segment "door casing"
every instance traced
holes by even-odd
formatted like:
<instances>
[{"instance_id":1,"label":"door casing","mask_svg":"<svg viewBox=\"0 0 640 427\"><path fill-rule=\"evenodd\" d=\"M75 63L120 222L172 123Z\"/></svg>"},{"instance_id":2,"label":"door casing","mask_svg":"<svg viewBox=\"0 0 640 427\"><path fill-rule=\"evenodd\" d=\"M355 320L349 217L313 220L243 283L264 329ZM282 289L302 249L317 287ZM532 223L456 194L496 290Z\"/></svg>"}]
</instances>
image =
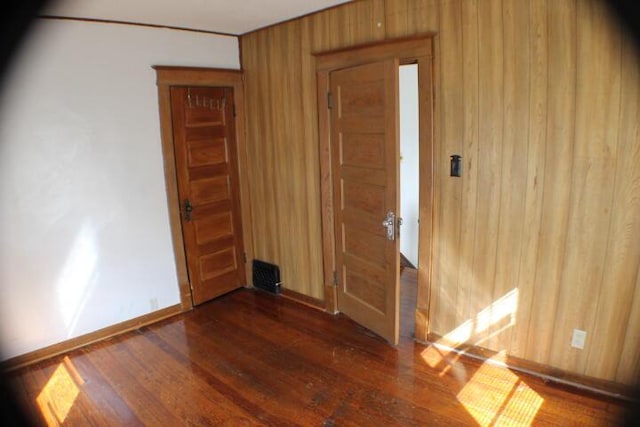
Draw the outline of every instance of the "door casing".
<instances>
[{"instance_id":1,"label":"door casing","mask_svg":"<svg viewBox=\"0 0 640 427\"><path fill-rule=\"evenodd\" d=\"M171 113L171 105L170 90L171 86L232 87L234 92L235 108L236 144L238 163L239 187L244 249L247 259L253 259L254 254L251 221L251 209L247 177L248 161L245 132L245 118L243 81L242 72L238 70L167 66L157 65L152 67L156 72L164 169L170 225L182 310L187 311L193 308L181 222L181 203L178 193L178 187ZM251 287L251 265L247 262L245 266L247 285Z\"/></svg>"},{"instance_id":2,"label":"door casing","mask_svg":"<svg viewBox=\"0 0 640 427\"><path fill-rule=\"evenodd\" d=\"M432 243L434 208L434 179L435 173L434 114L433 83L434 77L433 34L426 34L413 37L386 41L343 49L315 54L316 60L318 126L321 184L323 267L325 306L327 312L337 313L337 294L334 279L336 268L332 163L331 156L331 127L328 92L330 91L330 72L340 69L388 59L397 59L400 64L418 63L419 91L419 107L420 193L419 222L420 220L418 289L415 338L422 340L426 339L428 328L431 273Z\"/></svg>"}]
</instances>

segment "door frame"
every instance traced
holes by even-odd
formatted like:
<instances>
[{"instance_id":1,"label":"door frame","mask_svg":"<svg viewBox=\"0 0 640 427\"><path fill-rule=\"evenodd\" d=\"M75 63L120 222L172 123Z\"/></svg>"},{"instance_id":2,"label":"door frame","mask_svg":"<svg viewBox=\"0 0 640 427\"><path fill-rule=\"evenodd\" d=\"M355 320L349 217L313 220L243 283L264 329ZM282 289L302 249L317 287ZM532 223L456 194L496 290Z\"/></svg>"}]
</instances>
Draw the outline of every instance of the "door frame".
<instances>
[{"instance_id":1,"label":"door frame","mask_svg":"<svg viewBox=\"0 0 640 427\"><path fill-rule=\"evenodd\" d=\"M333 186L333 178L331 156L331 126L328 93L330 89L330 73L335 70L388 59L398 59L401 64L417 63L419 76L419 154L420 174L419 197L420 201L419 212L419 259L415 338L422 340L426 339L428 328L433 239L435 156L436 147L434 143L435 123L434 92L434 61L433 54L434 34L425 34L412 37L389 40L314 54L316 60L319 155L320 159L321 205L323 268L323 284L326 310L331 313L337 313L337 291L333 274L336 270Z\"/></svg>"},{"instance_id":2,"label":"door frame","mask_svg":"<svg viewBox=\"0 0 640 427\"><path fill-rule=\"evenodd\" d=\"M169 218L181 305L183 312L193 309L193 304L186 259L181 220L181 204L179 196L175 158L175 147L172 126L170 88L175 86L230 87L234 90L236 139L235 143L238 161L239 189L245 258L246 287L251 285L251 265L247 260L253 259L253 235L251 225L251 211L249 185L247 178L248 160L245 133L245 116L243 82L243 74L241 70L172 66L154 65L158 95L162 147Z\"/></svg>"}]
</instances>

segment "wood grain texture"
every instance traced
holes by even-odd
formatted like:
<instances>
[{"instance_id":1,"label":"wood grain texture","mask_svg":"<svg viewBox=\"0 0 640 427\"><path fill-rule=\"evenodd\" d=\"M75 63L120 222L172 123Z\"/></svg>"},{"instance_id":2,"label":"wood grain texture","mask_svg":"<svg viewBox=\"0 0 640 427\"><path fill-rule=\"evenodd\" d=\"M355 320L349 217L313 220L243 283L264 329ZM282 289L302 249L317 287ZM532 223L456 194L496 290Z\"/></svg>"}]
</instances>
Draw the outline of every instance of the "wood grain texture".
<instances>
[{"instance_id":1,"label":"wood grain texture","mask_svg":"<svg viewBox=\"0 0 640 427\"><path fill-rule=\"evenodd\" d=\"M473 257L469 261L475 277L471 299L473 316L490 307L495 300L494 296L497 261L496 256L500 227L502 171L503 163L503 152L508 147L503 142L503 124L505 119L504 100L504 42L502 0L488 2L484 7L478 7L478 41L482 58L479 64L478 83L479 126L478 131L480 156L477 176L478 186L477 199L475 211L467 212L476 216L476 225L473 238L474 242ZM474 342L484 342L503 326L499 323L490 321L482 325L475 325L471 337ZM455 329L456 325L446 331Z\"/></svg>"},{"instance_id":2,"label":"wood grain texture","mask_svg":"<svg viewBox=\"0 0 640 427\"><path fill-rule=\"evenodd\" d=\"M347 134L330 136L336 129L330 131L329 112L334 115L342 110L340 90L345 89L346 99L362 105L364 111L372 110L377 98L395 99L397 83L378 91L368 82L363 87L363 92L370 92L370 96L362 103L363 96L348 96L348 88L334 88L330 90L334 95L334 105L332 109L328 109L329 73L358 66L364 69L369 64L387 62L396 76L398 63L416 63L418 67L420 115L421 177L431 181L433 174L433 136L432 44L429 36L417 36L395 40L390 43L370 43L354 49L340 49L316 55L319 123L319 150L321 154L321 182L323 245L325 276L325 294L329 297L326 303L327 311L336 311L335 288L332 283L333 272L341 272L340 287L344 284L341 251L334 248L344 247L358 250L368 245L373 241L360 232L346 231L346 244L337 243L344 240L339 231L341 222L340 217L352 217L351 221L376 231L372 237L385 239L379 222L386 212L380 201L393 199L389 186L382 192L386 179L374 169L361 167L367 160L376 169L383 165L390 170L399 162L399 150L388 144L388 137L372 136L371 131L377 129L381 130L382 119L361 118L369 122L364 126L369 129L366 136L353 133L361 115L350 117L344 123L349 130ZM420 220L423 226L420 231L422 241L430 242L432 217L432 189L430 185L420 188L421 194ZM422 269L419 278L423 294L428 296L429 269L431 252L427 249L420 252L422 263L427 267ZM386 249L377 258L385 258L384 269L391 272L399 266L399 252ZM386 303L385 291L377 294L378 305L385 303L396 315L395 310ZM386 114L386 126L390 131L389 123L394 121L395 114ZM428 302L422 301L415 311L426 309ZM341 178L340 174L352 181L339 185ZM388 284L394 283L395 274L384 281ZM353 207L360 207L366 214L357 214ZM370 255L376 258L376 252L369 246ZM352 151L355 147L366 148L361 152ZM375 141L379 143L378 148L370 149ZM358 280L358 289L362 290L362 281ZM341 167L342 160L346 160L345 167ZM336 151L337 146L346 149ZM341 197L339 193L344 193L346 198ZM424 323L418 323L423 330ZM397 173L394 182L398 182Z\"/></svg>"},{"instance_id":3,"label":"wood grain texture","mask_svg":"<svg viewBox=\"0 0 640 427\"><path fill-rule=\"evenodd\" d=\"M252 186L251 201L253 206L259 207L259 214L253 215L253 228L260 231L255 235L255 257L279 265L281 269L283 284L291 289L316 298L323 298L323 289L312 285L322 281L322 259L320 241L320 198L317 192L319 175L319 159L317 150L310 132L297 124L311 117L315 111L313 104L302 100L316 99L309 94L314 88L291 90L292 82L302 83L303 62L299 61L302 45L300 21L294 21L283 27L273 27L243 38L243 65L246 75L248 117L259 118L247 121L248 150L252 168L247 172ZM310 66L307 60L305 71ZM308 43L304 48L309 52Z\"/></svg>"},{"instance_id":4,"label":"wood grain texture","mask_svg":"<svg viewBox=\"0 0 640 427\"><path fill-rule=\"evenodd\" d=\"M638 264L636 260L640 258L640 241L637 237L640 233L640 170L638 166L640 162L640 72L639 57L633 41L627 36L622 43L622 67L618 143L611 222L601 287L604 291L612 282L618 285L617 292L601 292L598 312L594 328L596 336L612 334L616 337L608 348L592 346L589 354L588 373L593 376L616 377L630 383L629 379L638 379L638 371L633 369L633 354L636 354L635 366L637 369L640 350L640 334L638 334L638 309L633 295L638 293ZM606 355L611 353L622 355L619 361ZM635 127L628 124L635 123Z\"/></svg>"},{"instance_id":5,"label":"wood grain texture","mask_svg":"<svg viewBox=\"0 0 640 427\"><path fill-rule=\"evenodd\" d=\"M388 59L334 71L330 73L331 91L334 102L331 112L332 158L335 210L336 270L338 274L338 309L367 328L377 333L393 345L397 345L399 330L399 239L389 240L380 224L387 212L399 212L399 188L398 99L397 94L399 67L399 59ZM395 234L396 223L394 218L392 226Z\"/></svg>"},{"instance_id":6,"label":"wood grain texture","mask_svg":"<svg viewBox=\"0 0 640 427\"><path fill-rule=\"evenodd\" d=\"M573 164L576 76L576 7L575 2L547 3L548 27L548 35L547 48L549 77L548 86L546 145L544 164L545 172L542 199L543 204L541 222L537 245L537 258L535 270L535 281L532 286L531 315L530 322L527 328L527 344L524 354L533 361L544 363L548 361L556 319L557 305L557 296L560 289L562 265L566 247L566 231L568 223L568 210L566 206L571 191L570 176ZM554 40L564 40L564 43L553 43Z\"/></svg>"},{"instance_id":7,"label":"wood grain texture","mask_svg":"<svg viewBox=\"0 0 640 427\"><path fill-rule=\"evenodd\" d=\"M517 283L522 249L522 245L514 245L514 242L521 242L523 237L522 219L525 213L525 192L528 170L528 136L525 131L529 128L530 90L529 59L529 9L522 7L518 0L503 0L502 6L503 22L504 69L503 80L504 89L503 116L503 146L501 170L499 224L497 235L496 264L492 301L496 301L515 290L519 290ZM491 348L511 348L516 317L515 313L508 313L504 323L503 330L493 336L486 345Z\"/></svg>"},{"instance_id":8,"label":"wood grain texture","mask_svg":"<svg viewBox=\"0 0 640 427\"><path fill-rule=\"evenodd\" d=\"M557 324L553 336L549 363L562 369L572 368L579 372L585 372L588 353L595 341L587 341L584 352L567 347L574 327L593 333L602 291L607 292L608 286L602 287L602 281L607 242L609 237L618 140L618 127L611 123L619 123L620 95L620 32L614 31L601 2L589 0L577 3L577 32L582 36L578 37L576 63L576 107L574 161L571 179L571 194L568 203L567 247L563 265L561 283L573 283L576 287L560 286L558 297Z\"/></svg>"},{"instance_id":9,"label":"wood grain texture","mask_svg":"<svg viewBox=\"0 0 640 427\"><path fill-rule=\"evenodd\" d=\"M609 398L551 386L540 378L514 372L463 356L435 352L435 348L415 343L409 332L411 318L405 319L400 345L395 349L343 316L334 316L257 290L240 290L173 318L14 372L9 379L18 398L33 417L35 425L228 425L284 426L333 425L364 426L444 425L448 426L489 425L489 420L511 425L611 425L616 423L629 405ZM403 305L415 306L415 273L408 269L403 274Z\"/></svg>"},{"instance_id":10,"label":"wood grain texture","mask_svg":"<svg viewBox=\"0 0 640 427\"><path fill-rule=\"evenodd\" d=\"M415 309L416 337L423 337L427 336L430 303L432 286L434 217L435 208L434 185L419 185L419 192L419 243L419 262L420 268L417 273L418 286L417 295L417 301ZM436 174L434 163L435 153L434 132L436 116L434 109L434 66L433 55L417 57L418 72L419 98L419 145L419 152L420 182L433 182ZM433 50L433 38L431 47Z\"/></svg>"},{"instance_id":11,"label":"wood grain texture","mask_svg":"<svg viewBox=\"0 0 640 427\"><path fill-rule=\"evenodd\" d=\"M239 199L242 210L241 216L244 251L248 259L253 259L252 212L249 189L248 172L250 168L246 143L244 89L242 72L238 70L167 66L157 65L152 67L156 73L156 81L158 88L158 99L160 115L161 138L168 208L181 303L184 310L190 309L193 305L187 267L181 223L181 202L178 192L178 185L171 113L171 99L170 92L172 86L181 86L228 87L233 88L235 112L234 123L236 138L236 158L238 170ZM251 263L245 263L245 275L248 285L251 285Z\"/></svg>"},{"instance_id":12,"label":"wood grain texture","mask_svg":"<svg viewBox=\"0 0 640 427\"><path fill-rule=\"evenodd\" d=\"M431 287L419 290L416 331L445 336L475 324L469 343L577 374L631 385L639 380L640 317L638 195L638 122L640 91L638 56L598 0L531 0L525 7L515 0L454 1L450 0L362 0L302 19L298 26L287 22L282 29L300 38L300 50L285 51L283 41L266 31L243 35L243 63L247 69L247 87L258 88L249 124L253 133L253 151L268 177L277 160L268 150L279 152L296 144L287 132L273 132L274 111L289 116L296 135L302 135L306 161L320 161L318 151L315 83L310 53L419 34L434 33L434 175L430 180L435 214L431 228L433 259L429 276ZM313 164L289 174L292 180L304 181L308 199L293 201L291 213L307 203L304 232L309 237L309 250L274 231L260 242L269 254L290 245L295 259L278 261L299 265L292 289L320 299L326 290L320 263L302 258L302 252L322 254L321 203L321 179L327 178ZM269 199L269 191L282 191L289 183L265 180L259 175L251 200ZM464 164L461 180L448 177L448 156L461 151ZM284 95L303 94L302 107L284 113L276 105ZM581 351L569 347L573 328L587 329L587 346ZM284 211L266 202L265 223ZM517 310L493 303L510 301L511 291L517 291ZM305 67L300 73L282 65L297 61Z\"/></svg>"},{"instance_id":13,"label":"wood grain texture","mask_svg":"<svg viewBox=\"0 0 640 427\"><path fill-rule=\"evenodd\" d=\"M435 98L439 108L438 125L440 140L451 141L444 147L439 147L435 168L439 171L437 185L439 195L436 214L438 221L435 238L438 243L434 249L433 260L434 269L432 279L436 283L440 284L432 292L432 310L441 312L442 316L432 317L432 329L439 330L454 327L458 313L458 279L459 273L457 256L460 252L460 226L462 179L447 176L451 154L462 155L462 149L464 128L448 117L462 117L464 113L463 96L463 87L459 83L463 78L462 57L462 1L453 1L441 4L440 12L440 29L439 36L441 57L437 63L440 77L439 87L443 95Z\"/></svg>"},{"instance_id":14,"label":"wood grain texture","mask_svg":"<svg viewBox=\"0 0 640 427\"><path fill-rule=\"evenodd\" d=\"M228 87L171 87L173 138L180 200L189 204L191 211L183 213L181 224L193 303L199 304L229 291L246 285L246 268L244 260L243 234L238 171L237 139L233 112L235 108L233 89Z\"/></svg>"},{"instance_id":15,"label":"wood grain texture","mask_svg":"<svg viewBox=\"0 0 640 427\"><path fill-rule=\"evenodd\" d=\"M470 213L475 212L477 203L479 159L479 106L478 102L479 66L481 51L477 37L478 29L478 12L477 3L470 3L466 2L461 11L463 70L462 86L463 94L463 107L462 126L464 130L462 151L463 161L463 169L460 211L460 233L458 237L460 250L457 264L459 281L458 285L459 299L456 309L456 325L466 321L473 315L473 292L475 292L475 277L472 265L475 238L476 216Z\"/></svg>"},{"instance_id":16,"label":"wood grain texture","mask_svg":"<svg viewBox=\"0 0 640 427\"><path fill-rule=\"evenodd\" d=\"M549 82L548 57L548 21L546 0L534 0L529 3L529 56L530 60L529 103L527 110L529 114L528 143L526 150L527 172L524 190L525 206L521 224L522 230L522 246L516 281L518 285L520 301L531 301L535 294L536 266L538 259L538 247L541 225L543 193L545 178L545 162L548 113L548 86ZM520 304L515 319L515 330L512 337L510 354L519 358L526 353L527 336L532 310L531 304Z\"/></svg>"}]
</instances>

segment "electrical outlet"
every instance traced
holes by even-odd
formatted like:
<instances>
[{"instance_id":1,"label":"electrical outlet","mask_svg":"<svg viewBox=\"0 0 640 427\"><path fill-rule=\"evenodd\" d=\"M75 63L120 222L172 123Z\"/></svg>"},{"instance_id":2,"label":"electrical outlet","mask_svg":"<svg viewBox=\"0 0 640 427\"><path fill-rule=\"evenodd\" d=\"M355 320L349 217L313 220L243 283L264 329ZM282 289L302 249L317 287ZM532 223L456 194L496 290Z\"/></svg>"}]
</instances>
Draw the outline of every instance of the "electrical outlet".
<instances>
[{"instance_id":1,"label":"electrical outlet","mask_svg":"<svg viewBox=\"0 0 640 427\"><path fill-rule=\"evenodd\" d=\"M150 303L151 311L157 311L158 309L158 301L157 297L154 297L150 299Z\"/></svg>"},{"instance_id":2,"label":"electrical outlet","mask_svg":"<svg viewBox=\"0 0 640 427\"><path fill-rule=\"evenodd\" d=\"M571 342L571 346L574 348L580 349L584 349L586 338L586 331L577 329L575 329L574 328Z\"/></svg>"}]
</instances>

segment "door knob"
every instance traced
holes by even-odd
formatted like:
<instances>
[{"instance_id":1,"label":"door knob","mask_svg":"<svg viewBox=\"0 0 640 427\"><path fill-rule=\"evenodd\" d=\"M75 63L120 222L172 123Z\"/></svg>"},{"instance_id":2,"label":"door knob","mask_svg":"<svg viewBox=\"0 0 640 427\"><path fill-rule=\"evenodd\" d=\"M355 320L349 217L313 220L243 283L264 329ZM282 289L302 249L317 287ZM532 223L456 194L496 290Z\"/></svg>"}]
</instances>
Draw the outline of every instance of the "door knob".
<instances>
[{"instance_id":1,"label":"door knob","mask_svg":"<svg viewBox=\"0 0 640 427\"><path fill-rule=\"evenodd\" d=\"M386 217L382 222L382 227L386 227L386 231L387 239L392 241L395 240L395 222L396 217L394 212L388 212Z\"/></svg>"}]
</instances>

